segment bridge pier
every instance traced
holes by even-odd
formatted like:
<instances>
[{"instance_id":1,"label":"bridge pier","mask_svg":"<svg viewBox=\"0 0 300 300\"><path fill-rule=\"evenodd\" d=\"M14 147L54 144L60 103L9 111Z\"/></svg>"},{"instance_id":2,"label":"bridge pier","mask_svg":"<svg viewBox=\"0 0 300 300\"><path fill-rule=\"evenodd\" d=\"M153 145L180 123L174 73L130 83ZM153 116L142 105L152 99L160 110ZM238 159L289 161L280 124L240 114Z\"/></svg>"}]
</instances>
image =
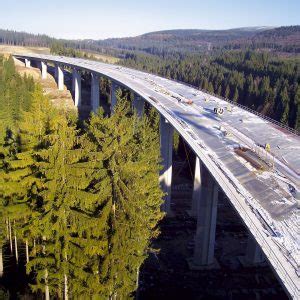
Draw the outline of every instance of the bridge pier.
<instances>
[{"instance_id":1,"label":"bridge pier","mask_svg":"<svg viewBox=\"0 0 300 300\"><path fill-rule=\"evenodd\" d=\"M145 100L137 94L135 93L133 93L134 97L132 105L135 110L136 110L138 117L142 117L143 116Z\"/></svg>"},{"instance_id":2,"label":"bridge pier","mask_svg":"<svg viewBox=\"0 0 300 300\"><path fill-rule=\"evenodd\" d=\"M115 107L117 103L117 101L116 92L118 88L118 85L113 81L112 80L111 87L111 114L115 113L114 112Z\"/></svg>"},{"instance_id":3,"label":"bridge pier","mask_svg":"<svg viewBox=\"0 0 300 300\"><path fill-rule=\"evenodd\" d=\"M189 261L191 269L200 269L213 268L217 267L214 257L215 237L217 214L217 206L218 200L219 188L217 184L207 170L203 166L202 171L202 184L199 192L199 188L195 192L198 198L197 213L197 227L196 231L194 253L192 259ZM199 164L200 167L200 161Z\"/></svg>"},{"instance_id":4,"label":"bridge pier","mask_svg":"<svg viewBox=\"0 0 300 300\"><path fill-rule=\"evenodd\" d=\"M42 61L41 62L41 75L42 79L47 79L47 63Z\"/></svg>"},{"instance_id":5,"label":"bridge pier","mask_svg":"<svg viewBox=\"0 0 300 300\"><path fill-rule=\"evenodd\" d=\"M82 106L81 105L81 74L77 71L79 70L74 69L73 71L74 85L74 103L76 107Z\"/></svg>"},{"instance_id":6,"label":"bridge pier","mask_svg":"<svg viewBox=\"0 0 300 300\"><path fill-rule=\"evenodd\" d=\"M26 68L30 68L31 66L31 61L30 60L25 58L25 66Z\"/></svg>"},{"instance_id":7,"label":"bridge pier","mask_svg":"<svg viewBox=\"0 0 300 300\"><path fill-rule=\"evenodd\" d=\"M74 69L76 68L72 69L72 91L74 94L75 88L75 81L76 73L76 69Z\"/></svg>"},{"instance_id":8,"label":"bridge pier","mask_svg":"<svg viewBox=\"0 0 300 300\"><path fill-rule=\"evenodd\" d=\"M259 265L265 263L265 256L259 245L258 245L256 241L252 236L250 233L248 238L246 252L245 256L239 257L239 259L242 265L246 267L248 266L252 266Z\"/></svg>"},{"instance_id":9,"label":"bridge pier","mask_svg":"<svg viewBox=\"0 0 300 300\"><path fill-rule=\"evenodd\" d=\"M91 79L92 77L91 86L91 103L92 111L95 112L96 112L99 106L100 106L99 103L100 90L99 89L99 74L95 73L91 73Z\"/></svg>"},{"instance_id":10,"label":"bridge pier","mask_svg":"<svg viewBox=\"0 0 300 300\"><path fill-rule=\"evenodd\" d=\"M57 64L55 66L56 73L55 71L56 75L58 88L60 90L64 90L64 78L63 67Z\"/></svg>"},{"instance_id":11,"label":"bridge pier","mask_svg":"<svg viewBox=\"0 0 300 300\"><path fill-rule=\"evenodd\" d=\"M201 193L201 185L202 181L201 174L203 166L198 156L196 156L195 168L194 179L193 188L192 201L191 210L187 212L190 216L195 217L197 216L199 201L200 203Z\"/></svg>"},{"instance_id":12,"label":"bridge pier","mask_svg":"<svg viewBox=\"0 0 300 300\"><path fill-rule=\"evenodd\" d=\"M162 210L168 214L170 213L171 209L171 195L172 173L172 163L173 141L173 134L174 130L170 123L160 114L160 145L163 168L161 171L159 179L163 192L167 194L164 197L164 202L162 206Z\"/></svg>"}]
</instances>

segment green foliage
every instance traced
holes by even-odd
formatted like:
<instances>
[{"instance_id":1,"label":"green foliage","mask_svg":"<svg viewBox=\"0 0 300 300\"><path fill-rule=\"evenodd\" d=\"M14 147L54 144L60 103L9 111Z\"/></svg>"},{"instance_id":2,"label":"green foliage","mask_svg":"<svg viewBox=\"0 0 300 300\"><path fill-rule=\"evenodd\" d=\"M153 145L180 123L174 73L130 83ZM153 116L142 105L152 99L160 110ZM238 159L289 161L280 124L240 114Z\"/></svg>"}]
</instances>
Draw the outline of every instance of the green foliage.
<instances>
[{"instance_id":1,"label":"green foliage","mask_svg":"<svg viewBox=\"0 0 300 300\"><path fill-rule=\"evenodd\" d=\"M63 298L66 291L74 298L89 299L102 299L113 297L129 299L136 288L138 271L151 248L151 242L158 234L157 222L164 216L160 211L162 200L162 192L159 186L160 155L157 146L159 133L152 128L158 128L158 114L151 110L148 118L138 118L132 111L126 95L118 101L114 114L109 118L104 116L103 111L93 114L85 128L78 130L73 117L54 108L38 86L25 85L29 96L27 103L22 97L17 97L12 103L12 95L9 83L18 78L11 61L2 61L0 81L4 83L1 91L13 105L2 114L6 127L1 133L0 158L1 237L4 241L6 221L9 221L18 240L23 240L29 245L30 259L26 266L27 272L33 274L35 281L31 286L33 291L43 293L48 290L53 298ZM19 77L20 82L32 82L27 78Z\"/></svg>"},{"instance_id":2,"label":"green foliage","mask_svg":"<svg viewBox=\"0 0 300 300\"><path fill-rule=\"evenodd\" d=\"M103 153L103 166L108 177L108 184L111 188L111 193L105 204L109 212L108 219L107 236L108 246L100 265L100 281L106 288L103 298L115 296L119 298L127 298L136 288L137 273L149 250L151 239L156 237L158 233L156 226L162 215L159 211L161 203L162 195L158 182L159 166L159 155L157 147L158 133L152 130L151 123L147 118L138 119L136 115L131 116L130 104L122 99L117 106L115 112L111 118L104 118L102 112L92 116L88 128L88 139L97 146L96 152Z\"/></svg>"}]
</instances>

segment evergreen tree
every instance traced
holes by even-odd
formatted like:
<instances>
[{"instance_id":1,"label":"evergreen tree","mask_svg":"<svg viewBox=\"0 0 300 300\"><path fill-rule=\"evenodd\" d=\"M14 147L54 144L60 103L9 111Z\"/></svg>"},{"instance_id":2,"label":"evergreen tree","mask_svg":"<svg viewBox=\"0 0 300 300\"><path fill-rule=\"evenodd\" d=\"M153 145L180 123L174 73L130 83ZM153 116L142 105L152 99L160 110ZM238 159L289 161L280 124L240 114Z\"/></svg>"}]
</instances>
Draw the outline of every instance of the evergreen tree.
<instances>
[{"instance_id":1,"label":"evergreen tree","mask_svg":"<svg viewBox=\"0 0 300 300\"><path fill-rule=\"evenodd\" d=\"M106 290L102 297L109 297L128 298L136 288L138 271L149 250L151 239L157 236L156 224L162 217L160 209L162 194L158 182L158 176L159 170L158 166L159 156L157 145L158 136L151 128L150 122L145 118L139 120L136 116L132 117L130 108L126 101L119 101L114 115L110 119L104 118L101 113L92 116L88 129L88 135L91 141L97 145L97 151L104 153L103 165L106 170L111 188L111 196L105 205L109 211L107 232L106 230L108 244L107 251L100 263L100 281Z\"/></svg>"}]
</instances>

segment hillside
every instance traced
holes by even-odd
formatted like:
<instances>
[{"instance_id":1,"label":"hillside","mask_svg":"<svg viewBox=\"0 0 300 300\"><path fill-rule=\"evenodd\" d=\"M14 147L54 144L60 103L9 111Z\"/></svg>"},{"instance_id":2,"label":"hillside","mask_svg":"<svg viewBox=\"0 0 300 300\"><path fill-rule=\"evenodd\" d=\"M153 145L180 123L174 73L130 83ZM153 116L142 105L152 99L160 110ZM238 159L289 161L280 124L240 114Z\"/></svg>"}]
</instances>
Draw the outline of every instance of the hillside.
<instances>
[{"instance_id":1,"label":"hillside","mask_svg":"<svg viewBox=\"0 0 300 300\"><path fill-rule=\"evenodd\" d=\"M236 48L241 48L250 47L253 49L269 49L278 51L289 52L300 53L300 26L289 26L285 27L281 27L265 30L257 33L253 36L249 38L243 38L236 41L230 45L230 44L226 45Z\"/></svg>"},{"instance_id":2,"label":"hillside","mask_svg":"<svg viewBox=\"0 0 300 300\"><path fill-rule=\"evenodd\" d=\"M144 34L136 37L112 39L109 39L99 42L99 45L120 49L135 50L139 50L154 54L160 54L164 52L169 52L176 51L183 52L190 51L194 52L201 51L210 50L214 47L223 45L241 39L248 39L253 37L258 33L264 32L269 27L250 27L248 28L241 28L225 30L209 30L189 29L158 31Z\"/></svg>"},{"instance_id":3,"label":"hillside","mask_svg":"<svg viewBox=\"0 0 300 300\"><path fill-rule=\"evenodd\" d=\"M49 47L54 43L59 42L65 47L70 47L76 49L83 49L97 52L115 54L119 55L124 51L140 51L156 55L163 55L176 52L184 53L189 52L200 52L223 49L243 49L247 48L256 49L265 49L279 52L300 53L300 26L287 26L278 28L264 27L251 27L222 30L181 29L160 31L147 33L135 37L115 38L100 40L68 40L51 38L45 35L36 35L23 32L18 32L6 30L0 30L0 44L31 46Z\"/></svg>"},{"instance_id":4,"label":"hillside","mask_svg":"<svg viewBox=\"0 0 300 300\"><path fill-rule=\"evenodd\" d=\"M242 49L246 48L257 49L266 49L287 52L300 53L300 26L288 26L275 28L267 27L257 27L241 28L225 30L172 30L153 32L130 38L108 39L97 43L100 45L117 49L136 50L158 55L176 51L181 52L196 52L217 49Z\"/></svg>"}]
</instances>

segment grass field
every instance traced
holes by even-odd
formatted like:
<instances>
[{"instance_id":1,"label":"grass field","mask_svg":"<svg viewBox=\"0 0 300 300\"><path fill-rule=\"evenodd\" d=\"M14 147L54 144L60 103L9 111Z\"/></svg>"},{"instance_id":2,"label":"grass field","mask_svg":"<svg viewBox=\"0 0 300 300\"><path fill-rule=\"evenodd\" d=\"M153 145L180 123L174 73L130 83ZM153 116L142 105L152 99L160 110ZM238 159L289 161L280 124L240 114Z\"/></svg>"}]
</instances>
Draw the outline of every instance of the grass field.
<instances>
[{"instance_id":1,"label":"grass field","mask_svg":"<svg viewBox=\"0 0 300 300\"><path fill-rule=\"evenodd\" d=\"M93 55L95 58L96 59L102 61L106 63L114 64L119 62L120 59L116 57L111 56L103 54L91 52L85 51L81 51L84 53L89 55Z\"/></svg>"},{"instance_id":2,"label":"grass field","mask_svg":"<svg viewBox=\"0 0 300 300\"><path fill-rule=\"evenodd\" d=\"M41 47L26 47L20 46L4 45L0 45L0 53L5 54L13 54L11 53L20 54L32 53L39 54L50 54L50 50L49 48Z\"/></svg>"},{"instance_id":3,"label":"grass field","mask_svg":"<svg viewBox=\"0 0 300 300\"><path fill-rule=\"evenodd\" d=\"M39 54L50 54L50 49L45 47L30 47L20 46L4 45L0 45L0 54L26 54L30 53ZM84 53L88 55L93 55L96 59L104 62L107 63L113 64L118 63L119 59L115 57L103 54L85 51L81 51Z\"/></svg>"}]
</instances>

